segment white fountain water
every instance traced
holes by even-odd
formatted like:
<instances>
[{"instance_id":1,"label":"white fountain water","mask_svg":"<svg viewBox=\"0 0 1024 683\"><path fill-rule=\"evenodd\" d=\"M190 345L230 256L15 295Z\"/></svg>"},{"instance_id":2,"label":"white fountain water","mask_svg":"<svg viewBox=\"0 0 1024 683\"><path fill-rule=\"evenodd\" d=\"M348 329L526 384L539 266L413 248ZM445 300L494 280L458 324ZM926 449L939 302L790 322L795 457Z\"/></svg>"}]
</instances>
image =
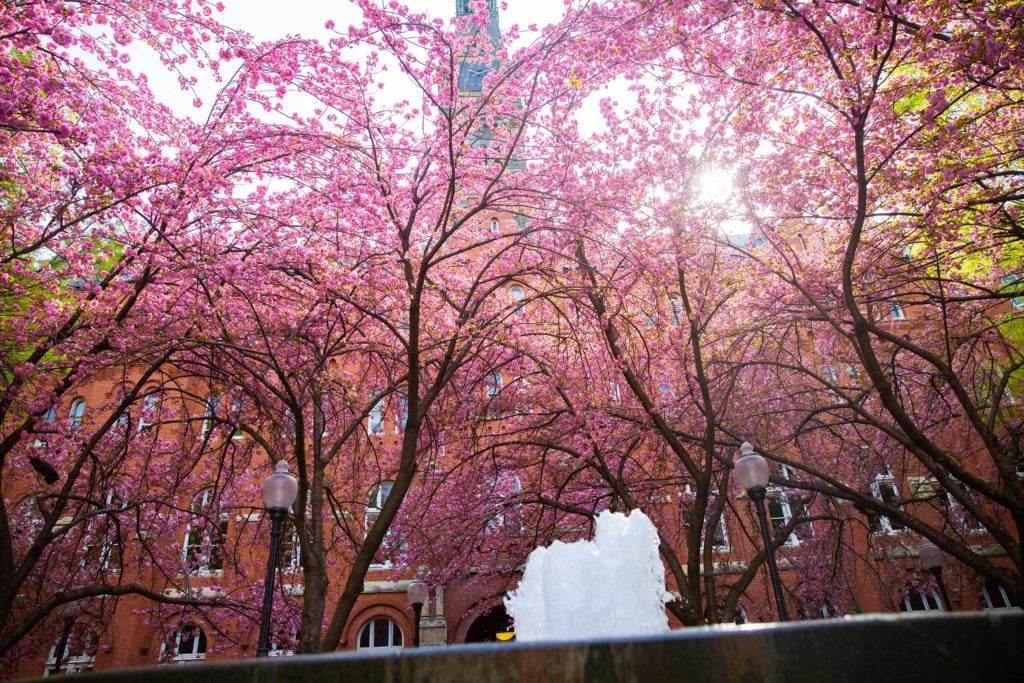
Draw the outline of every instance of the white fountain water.
<instances>
[{"instance_id":1,"label":"white fountain water","mask_svg":"<svg viewBox=\"0 0 1024 683\"><path fill-rule=\"evenodd\" d=\"M515 621L516 639L520 641L568 640L661 633L669 630L663 603L672 597L665 588L664 569L658 551L658 537L654 525L641 511L635 510L629 516L606 511L597 516L594 540L565 543L556 540L549 548L538 547L530 555L520 584L505 600L506 609Z\"/></svg>"}]
</instances>

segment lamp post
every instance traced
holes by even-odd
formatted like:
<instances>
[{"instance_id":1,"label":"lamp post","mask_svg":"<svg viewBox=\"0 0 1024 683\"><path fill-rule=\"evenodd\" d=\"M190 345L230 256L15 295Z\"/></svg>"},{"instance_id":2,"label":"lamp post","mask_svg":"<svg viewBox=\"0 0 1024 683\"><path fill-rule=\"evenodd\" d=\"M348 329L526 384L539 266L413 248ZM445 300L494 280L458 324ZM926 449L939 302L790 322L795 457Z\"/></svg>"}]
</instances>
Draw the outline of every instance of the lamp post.
<instances>
[{"instance_id":1,"label":"lamp post","mask_svg":"<svg viewBox=\"0 0 1024 683\"><path fill-rule=\"evenodd\" d=\"M414 617L414 634L413 643L414 647L420 647L420 621L423 605L427 600L429 596L429 589L427 584L423 581L419 579L414 579L410 583L407 589L407 594L413 609Z\"/></svg>"},{"instance_id":2,"label":"lamp post","mask_svg":"<svg viewBox=\"0 0 1024 683\"><path fill-rule=\"evenodd\" d=\"M952 611L952 605L947 592L942 575L942 569L944 561L944 556L942 551L937 546L927 541L919 547L919 557L922 567L928 571L934 576L939 588L943 602L944 609L948 611Z\"/></svg>"},{"instance_id":3,"label":"lamp post","mask_svg":"<svg viewBox=\"0 0 1024 683\"><path fill-rule=\"evenodd\" d=\"M288 510L294 502L298 491L298 482L294 476L289 473L288 463L283 459L277 462L274 472L268 476L263 485L263 497L271 522L270 550L267 563L259 636L256 657L268 657L269 647L270 623L275 573L283 523Z\"/></svg>"},{"instance_id":4,"label":"lamp post","mask_svg":"<svg viewBox=\"0 0 1024 683\"><path fill-rule=\"evenodd\" d=\"M765 547L766 557L780 620L784 622L789 620L774 552L765 506L766 488L769 481L769 467L765 458L755 452L751 444L745 441L740 447L740 456L734 463L735 474L740 484L747 492L750 498L754 502Z\"/></svg>"}]
</instances>

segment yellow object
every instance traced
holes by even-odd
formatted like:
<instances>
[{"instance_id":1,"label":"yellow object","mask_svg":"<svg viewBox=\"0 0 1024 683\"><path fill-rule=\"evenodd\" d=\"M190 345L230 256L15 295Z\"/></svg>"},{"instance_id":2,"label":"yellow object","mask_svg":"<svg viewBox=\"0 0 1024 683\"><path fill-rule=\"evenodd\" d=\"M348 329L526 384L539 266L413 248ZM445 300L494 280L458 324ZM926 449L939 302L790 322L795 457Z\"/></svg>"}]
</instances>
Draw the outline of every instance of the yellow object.
<instances>
[{"instance_id":1,"label":"yellow object","mask_svg":"<svg viewBox=\"0 0 1024 683\"><path fill-rule=\"evenodd\" d=\"M496 633L496 636L499 641L509 641L513 639L515 635L514 631L508 631L506 632L500 632Z\"/></svg>"}]
</instances>

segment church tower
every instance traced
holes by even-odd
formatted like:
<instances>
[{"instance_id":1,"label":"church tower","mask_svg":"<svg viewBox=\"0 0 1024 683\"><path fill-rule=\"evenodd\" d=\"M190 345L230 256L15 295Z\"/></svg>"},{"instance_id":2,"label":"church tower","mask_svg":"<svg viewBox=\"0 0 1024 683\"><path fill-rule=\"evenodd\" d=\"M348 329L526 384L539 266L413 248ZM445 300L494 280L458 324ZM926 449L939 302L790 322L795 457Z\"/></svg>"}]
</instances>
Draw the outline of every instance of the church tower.
<instances>
[{"instance_id":1,"label":"church tower","mask_svg":"<svg viewBox=\"0 0 1024 683\"><path fill-rule=\"evenodd\" d=\"M472 94L481 92L484 78L489 71L496 69L500 66L500 61L495 59L489 63L483 62L473 63L467 55L461 60L459 68L458 88L461 93ZM490 17L487 32L493 45L497 47L501 44L502 38L499 23L499 13L496 0L487 0L487 6ZM470 0L456 0L456 17L469 16L472 12L470 6Z\"/></svg>"}]
</instances>

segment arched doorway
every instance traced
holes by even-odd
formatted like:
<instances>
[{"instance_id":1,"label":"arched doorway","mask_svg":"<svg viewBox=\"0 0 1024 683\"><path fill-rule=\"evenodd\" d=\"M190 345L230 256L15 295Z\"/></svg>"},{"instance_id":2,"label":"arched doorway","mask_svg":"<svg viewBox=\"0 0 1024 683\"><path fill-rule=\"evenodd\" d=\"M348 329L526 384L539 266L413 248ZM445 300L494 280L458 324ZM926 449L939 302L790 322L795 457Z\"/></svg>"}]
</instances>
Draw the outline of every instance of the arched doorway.
<instances>
[{"instance_id":1,"label":"arched doorway","mask_svg":"<svg viewBox=\"0 0 1024 683\"><path fill-rule=\"evenodd\" d=\"M475 619L467 631L465 643L482 642L494 642L498 640L495 634L509 630L511 621L503 604L498 604Z\"/></svg>"}]
</instances>

